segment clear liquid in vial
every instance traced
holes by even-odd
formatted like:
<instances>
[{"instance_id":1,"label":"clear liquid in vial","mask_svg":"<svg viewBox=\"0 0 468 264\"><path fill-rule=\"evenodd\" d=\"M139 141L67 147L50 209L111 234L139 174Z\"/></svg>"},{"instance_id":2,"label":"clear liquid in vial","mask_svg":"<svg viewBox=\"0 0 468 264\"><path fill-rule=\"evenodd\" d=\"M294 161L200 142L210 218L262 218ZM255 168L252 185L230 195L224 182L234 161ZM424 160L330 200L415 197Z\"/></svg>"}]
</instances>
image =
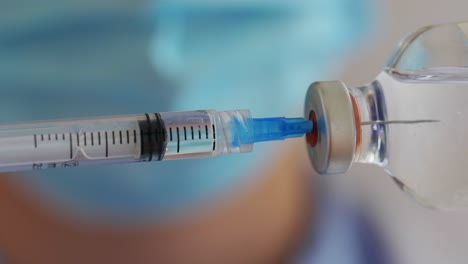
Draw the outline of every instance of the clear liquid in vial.
<instances>
[{"instance_id":1,"label":"clear liquid in vial","mask_svg":"<svg viewBox=\"0 0 468 264\"><path fill-rule=\"evenodd\" d=\"M387 121L435 120L435 122L396 123L387 125L385 139L387 143L386 160L382 164L387 172L394 177L404 190L409 193L421 203L431 207L449 209L453 208L468 207L468 68L434 68L417 71L399 72L390 69L382 72L376 80L383 91L387 112Z\"/></svg>"}]
</instances>

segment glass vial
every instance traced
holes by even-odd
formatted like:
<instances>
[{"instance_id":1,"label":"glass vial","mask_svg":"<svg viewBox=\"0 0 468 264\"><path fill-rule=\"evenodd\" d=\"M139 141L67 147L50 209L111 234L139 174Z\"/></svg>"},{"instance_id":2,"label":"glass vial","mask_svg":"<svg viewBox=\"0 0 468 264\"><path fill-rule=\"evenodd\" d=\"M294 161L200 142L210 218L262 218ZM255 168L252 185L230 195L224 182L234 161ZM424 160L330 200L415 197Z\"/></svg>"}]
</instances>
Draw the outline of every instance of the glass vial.
<instances>
[{"instance_id":1,"label":"glass vial","mask_svg":"<svg viewBox=\"0 0 468 264\"><path fill-rule=\"evenodd\" d=\"M318 82L311 85L306 98L305 115L314 122L314 130L306 136L310 157L315 169L322 174L346 172L354 162L378 165L391 175L403 190L409 193L425 206L442 209L447 209L468 207L468 51L468 23L456 23L424 27L404 38L393 52L383 70L374 81L367 85L348 89L342 82Z\"/></svg>"}]
</instances>

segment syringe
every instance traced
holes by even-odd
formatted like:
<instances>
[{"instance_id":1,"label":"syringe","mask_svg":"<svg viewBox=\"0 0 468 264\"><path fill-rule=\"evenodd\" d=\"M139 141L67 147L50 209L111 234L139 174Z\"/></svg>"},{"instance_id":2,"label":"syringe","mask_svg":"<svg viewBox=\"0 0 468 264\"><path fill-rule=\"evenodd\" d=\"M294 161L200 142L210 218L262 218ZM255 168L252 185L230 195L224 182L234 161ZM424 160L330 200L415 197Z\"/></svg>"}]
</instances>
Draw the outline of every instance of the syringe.
<instances>
[{"instance_id":1,"label":"syringe","mask_svg":"<svg viewBox=\"0 0 468 264\"><path fill-rule=\"evenodd\" d=\"M200 111L151 113L139 115L64 120L0 125L0 171L11 171L32 170L118 163L140 162L191 158L212 157L227 153L240 153L252 151L254 143L262 141L281 140L292 137L299 137L312 130L312 122L299 118L252 118L249 110L240 110L219 112L211 110Z\"/></svg>"}]
</instances>

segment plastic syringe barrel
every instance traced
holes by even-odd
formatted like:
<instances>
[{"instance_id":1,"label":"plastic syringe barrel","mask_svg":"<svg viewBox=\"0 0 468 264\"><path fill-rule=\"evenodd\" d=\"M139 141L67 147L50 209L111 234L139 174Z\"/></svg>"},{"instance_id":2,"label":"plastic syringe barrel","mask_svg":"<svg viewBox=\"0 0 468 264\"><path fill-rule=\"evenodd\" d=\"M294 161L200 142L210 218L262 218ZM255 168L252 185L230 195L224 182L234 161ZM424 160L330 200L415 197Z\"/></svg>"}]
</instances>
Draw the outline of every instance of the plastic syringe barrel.
<instances>
[{"instance_id":1,"label":"plastic syringe barrel","mask_svg":"<svg viewBox=\"0 0 468 264\"><path fill-rule=\"evenodd\" d=\"M293 136L300 136L312 129L309 121L294 119L277 118L269 119L252 119L249 110L240 110L219 112L212 110L201 110L201 111L150 113L139 115L64 120L0 125L0 171L38 170L42 169L72 167L116 163L140 162L190 158L211 157L226 153L239 153L252 151L254 142L282 139Z\"/></svg>"}]
</instances>

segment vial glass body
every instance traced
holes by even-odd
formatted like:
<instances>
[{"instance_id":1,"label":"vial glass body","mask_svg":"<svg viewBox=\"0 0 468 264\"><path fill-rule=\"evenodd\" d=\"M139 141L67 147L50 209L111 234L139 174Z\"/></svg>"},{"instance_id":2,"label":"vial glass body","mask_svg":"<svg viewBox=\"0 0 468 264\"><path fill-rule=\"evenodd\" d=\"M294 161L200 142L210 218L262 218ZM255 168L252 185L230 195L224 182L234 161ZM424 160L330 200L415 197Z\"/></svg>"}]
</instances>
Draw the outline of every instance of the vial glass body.
<instances>
[{"instance_id":1,"label":"vial glass body","mask_svg":"<svg viewBox=\"0 0 468 264\"><path fill-rule=\"evenodd\" d=\"M361 133L361 143L355 157L355 162L372 163L381 166L391 175L402 188L426 206L443 209L460 208L468 208L468 59L468 23L457 23L425 27L404 38L390 57L386 67L373 82L366 86L351 88L350 93L357 103Z\"/></svg>"}]
</instances>

